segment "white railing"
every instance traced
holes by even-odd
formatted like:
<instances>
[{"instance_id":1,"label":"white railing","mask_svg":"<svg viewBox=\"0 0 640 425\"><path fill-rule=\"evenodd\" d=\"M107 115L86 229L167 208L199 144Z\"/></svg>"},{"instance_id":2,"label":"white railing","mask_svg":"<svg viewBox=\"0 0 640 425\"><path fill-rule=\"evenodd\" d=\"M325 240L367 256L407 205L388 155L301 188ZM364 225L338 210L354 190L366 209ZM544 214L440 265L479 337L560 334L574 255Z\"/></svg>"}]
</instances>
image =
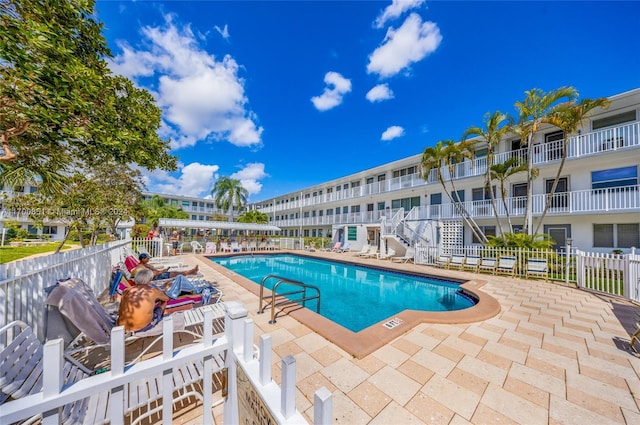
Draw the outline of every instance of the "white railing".
<instances>
[{"instance_id":1,"label":"white railing","mask_svg":"<svg viewBox=\"0 0 640 425\"><path fill-rule=\"evenodd\" d=\"M254 321L247 318L247 310L239 303L227 310L225 317L225 335L214 338L211 311L205 311L203 341L183 348L173 349L173 320L170 315L163 321L163 349L161 355L125 367L124 327L117 327L112 330L110 368L108 372L91 376L64 387L62 370L65 359L63 353L63 341L59 339L47 342L44 347L43 373L44 377L42 392L4 403L0 412L0 423L12 423L43 414L45 423L60 423L62 406L107 393L109 406L103 410L109 415L104 420L114 424L124 424L126 419L124 397L134 397L127 389L132 384L145 380L157 379L164 402L157 408L145 413L162 414L162 424L171 424L173 419L172 402L174 398L173 372L182 366L196 364L192 369L201 371L200 391L195 395L202 400L202 424L214 424L212 408L224 401L224 423L236 424L251 418L258 423L270 423L270 417L278 424L307 424L306 420L295 407L295 360L291 355L282 359L282 391L271 377L271 340L269 334L260 337L259 359L255 358L253 340ZM331 422L331 393L324 386L315 393L314 418L315 424L327 424ZM222 372L224 368L228 369L227 397L214 401L213 375ZM238 385L239 372L247 389L245 379L250 380L249 394L239 394ZM261 410L259 398L267 406L267 412ZM239 396L251 398L251 403L239 400ZM222 365L217 359L225 359Z\"/></svg>"},{"instance_id":2,"label":"white railing","mask_svg":"<svg viewBox=\"0 0 640 425\"><path fill-rule=\"evenodd\" d=\"M101 245L93 246L83 249L68 251L10 263L0 268L0 304L0 326L15 320L20 320L30 325L38 337L42 338L44 334L44 302L46 298L45 288L55 285L58 280L70 277L78 278L87 283L96 294L102 293L108 286L111 278L112 266L120 260L123 248L128 245L131 241L115 241Z\"/></svg>"},{"instance_id":3,"label":"white railing","mask_svg":"<svg viewBox=\"0 0 640 425\"><path fill-rule=\"evenodd\" d=\"M523 278L526 276L527 259L543 259L547 261L550 280L565 282L576 282L575 272L576 262L574 249L567 257L567 252L566 248L558 250L546 249L537 249L494 247L485 247L481 245L453 247L437 246L418 244L415 248L415 257L414 261L418 264L436 266L440 255L444 255L479 256L485 258L498 258L503 256L516 257L515 276Z\"/></svg>"},{"instance_id":4,"label":"white railing","mask_svg":"<svg viewBox=\"0 0 640 425\"><path fill-rule=\"evenodd\" d=\"M640 146L640 121L632 123L579 135L570 138L567 145L567 160L632 148ZM350 199L409 188L419 187L429 184L437 184L437 170L433 169L426 182L416 174L393 178L348 189L311 197L304 200L303 206L308 207L320 206L326 203ZM446 166L440 170L446 180L463 178L484 175L487 168L487 157L464 161L454 166L452 174ZM533 154L533 165L540 165L560 160L562 156L564 139L551 142L534 145ZM520 157L525 163L528 153L526 148L495 153L493 163L502 163L513 157ZM295 201L263 208L261 211L270 214L276 212L290 210L301 206L299 202Z\"/></svg>"},{"instance_id":5,"label":"white railing","mask_svg":"<svg viewBox=\"0 0 640 425\"><path fill-rule=\"evenodd\" d=\"M577 251L577 280L578 286L582 288L619 296L640 302L640 256L635 254L635 249L631 254L623 255L599 253L588 253L581 251Z\"/></svg>"}]
</instances>

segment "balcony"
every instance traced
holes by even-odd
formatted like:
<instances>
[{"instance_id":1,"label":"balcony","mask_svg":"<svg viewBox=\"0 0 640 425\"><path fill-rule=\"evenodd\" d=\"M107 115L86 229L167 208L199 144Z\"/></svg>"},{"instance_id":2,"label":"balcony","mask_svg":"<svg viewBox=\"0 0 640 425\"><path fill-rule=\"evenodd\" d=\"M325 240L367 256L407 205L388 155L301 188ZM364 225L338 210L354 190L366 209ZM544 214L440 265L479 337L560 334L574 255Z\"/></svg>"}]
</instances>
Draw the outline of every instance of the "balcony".
<instances>
[{"instance_id":1,"label":"balcony","mask_svg":"<svg viewBox=\"0 0 640 425\"><path fill-rule=\"evenodd\" d=\"M304 207L320 207L326 203L347 200L405 189L418 188L432 184L438 184L436 170L432 170L427 182L416 174L409 175L348 189L338 191L287 203L261 209L261 211L269 214ZM567 147L567 160L571 160L620 150L640 147L640 121L583 134L570 138ZM447 168L442 168L442 174L446 180L453 180L484 175L487 168L487 158L483 157L457 164L451 173ZM535 145L533 151L533 165L538 166L561 160L564 147L564 139L551 142ZM527 149L519 149L496 154L494 161L499 164L513 157L519 157L525 162L528 154Z\"/></svg>"}]
</instances>

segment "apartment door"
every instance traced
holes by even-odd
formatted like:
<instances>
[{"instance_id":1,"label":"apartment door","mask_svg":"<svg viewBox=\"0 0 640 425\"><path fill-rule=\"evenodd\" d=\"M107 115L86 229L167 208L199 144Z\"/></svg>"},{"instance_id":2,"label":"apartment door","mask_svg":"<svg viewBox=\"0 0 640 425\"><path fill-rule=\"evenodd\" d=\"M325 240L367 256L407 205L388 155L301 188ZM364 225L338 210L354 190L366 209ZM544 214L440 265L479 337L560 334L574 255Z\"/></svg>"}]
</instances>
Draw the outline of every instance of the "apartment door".
<instances>
[{"instance_id":1,"label":"apartment door","mask_svg":"<svg viewBox=\"0 0 640 425\"><path fill-rule=\"evenodd\" d=\"M568 177L561 177L559 181L551 201L550 207L551 211L565 210L568 206ZM555 179L549 179L545 181L545 193L548 194L550 193Z\"/></svg>"},{"instance_id":2,"label":"apartment door","mask_svg":"<svg viewBox=\"0 0 640 425\"><path fill-rule=\"evenodd\" d=\"M562 249L566 247L567 238L571 236L571 224L561 224L559 225L544 225L544 233L548 234L552 238L555 243L552 249Z\"/></svg>"}]
</instances>

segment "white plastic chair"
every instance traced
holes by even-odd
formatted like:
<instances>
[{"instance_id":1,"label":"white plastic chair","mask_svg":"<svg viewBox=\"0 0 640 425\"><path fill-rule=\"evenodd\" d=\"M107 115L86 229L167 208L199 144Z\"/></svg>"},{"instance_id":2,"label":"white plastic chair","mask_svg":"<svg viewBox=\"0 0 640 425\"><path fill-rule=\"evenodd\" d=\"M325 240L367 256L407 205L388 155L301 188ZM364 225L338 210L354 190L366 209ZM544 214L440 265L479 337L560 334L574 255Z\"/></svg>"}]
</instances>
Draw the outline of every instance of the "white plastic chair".
<instances>
[{"instance_id":1,"label":"white plastic chair","mask_svg":"<svg viewBox=\"0 0 640 425\"><path fill-rule=\"evenodd\" d=\"M204 249L200 243L196 241L191 241L190 243L192 248L192 252L195 253L204 253Z\"/></svg>"}]
</instances>

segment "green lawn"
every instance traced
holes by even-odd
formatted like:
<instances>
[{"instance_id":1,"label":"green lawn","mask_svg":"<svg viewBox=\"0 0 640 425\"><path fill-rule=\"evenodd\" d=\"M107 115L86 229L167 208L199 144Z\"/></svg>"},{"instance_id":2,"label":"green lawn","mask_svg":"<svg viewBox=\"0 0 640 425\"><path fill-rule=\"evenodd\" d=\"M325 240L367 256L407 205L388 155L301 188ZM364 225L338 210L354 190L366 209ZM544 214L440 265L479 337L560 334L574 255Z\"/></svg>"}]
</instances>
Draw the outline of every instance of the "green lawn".
<instances>
[{"instance_id":1,"label":"green lawn","mask_svg":"<svg viewBox=\"0 0 640 425\"><path fill-rule=\"evenodd\" d=\"M6 246L0 247L0 264L2 264L28 257L32 255L49 252L54 253L60 243L50 242L45 245L25 247L12 247ZM65 244L62 250L66 250L75 246L71 244Z\"/></svg>"}]
</instances>

